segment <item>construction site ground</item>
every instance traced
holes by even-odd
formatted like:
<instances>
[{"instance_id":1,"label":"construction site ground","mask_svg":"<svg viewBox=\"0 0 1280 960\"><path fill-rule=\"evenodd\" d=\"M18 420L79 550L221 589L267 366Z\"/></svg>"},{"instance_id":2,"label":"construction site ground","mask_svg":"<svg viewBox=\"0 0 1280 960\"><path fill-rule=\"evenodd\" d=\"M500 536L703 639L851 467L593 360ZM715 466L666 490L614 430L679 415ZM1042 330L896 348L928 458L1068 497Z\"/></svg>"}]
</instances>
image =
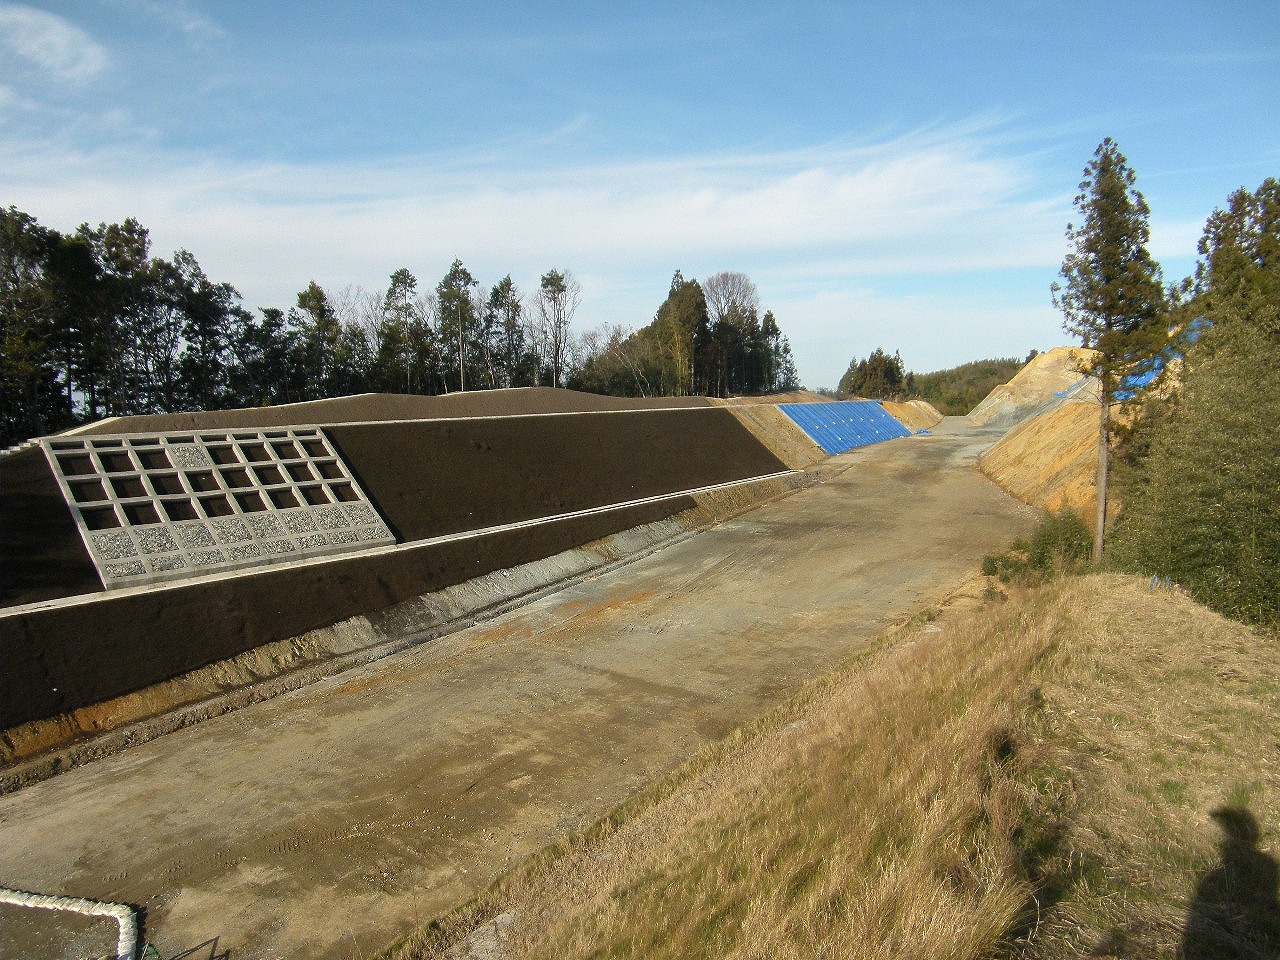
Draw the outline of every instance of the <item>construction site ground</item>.
<instances>
[{"instance_id":1,"label":"construction site ground","mask_svg":"<svg viewBox=\"0 0 1280 960\"><path fill-rule=\"evenodd\" d=\"M512 863L594 820L708 742L720 738L851 654L888 624L937 604L977 570L982 557L1028 531L1037 515L980 474L974 461L1002 432L949 417L931 433L855 450L822 464L825 481L485 623L260 704L192 726L0 798L3 883L8 887L133 904L144 909L144 934L169 958L204 944L201 954L227 951L234 960L284 957L361 958L480 889ZM0 912L0 956L93 956L86 939L12 910Z\"/></svg>"}]
</instances>

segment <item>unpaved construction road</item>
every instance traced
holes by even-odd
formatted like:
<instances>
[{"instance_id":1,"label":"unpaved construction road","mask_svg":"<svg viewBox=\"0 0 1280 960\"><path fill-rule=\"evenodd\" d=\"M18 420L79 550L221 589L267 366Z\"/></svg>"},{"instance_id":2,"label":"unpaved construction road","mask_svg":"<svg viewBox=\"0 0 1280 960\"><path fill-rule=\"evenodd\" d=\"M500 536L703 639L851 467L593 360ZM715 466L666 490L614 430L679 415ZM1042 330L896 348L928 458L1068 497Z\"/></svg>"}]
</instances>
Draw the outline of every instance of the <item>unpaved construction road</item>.
<instances>
[{"instance_id":1,"label":"unpaved construction road","mask_svg":"<svg viewBox=\"0 0 1280 960\"><path fill-rule=\"evenodd\" d=\"M840 661L891 621L939 600L977 568L982 556L1028 530L1034 515L975 471L975 455L999 435L952 417L931 434L853 451L828 463L844 470L813 487L495 620L244 710L191 727L0 798L0 886L145 906L145 934L168 957L212 940L234 960L283 957L361 958L480 888L507 866L606 811L643 785ZM31 944L19 913L0 913L0 956L19 956Z\"/></svg>"}]
</instances>

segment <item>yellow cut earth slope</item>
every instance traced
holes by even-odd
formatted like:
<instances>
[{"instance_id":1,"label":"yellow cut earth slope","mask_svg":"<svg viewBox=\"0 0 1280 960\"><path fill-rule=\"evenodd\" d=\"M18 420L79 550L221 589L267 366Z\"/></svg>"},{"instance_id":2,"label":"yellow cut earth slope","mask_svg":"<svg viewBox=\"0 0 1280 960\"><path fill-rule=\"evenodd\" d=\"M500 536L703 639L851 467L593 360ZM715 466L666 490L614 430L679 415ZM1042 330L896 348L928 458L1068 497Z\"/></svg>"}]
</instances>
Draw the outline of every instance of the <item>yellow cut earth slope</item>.
<instances>
[{"instance_id":1,"label":"yellow cut earth slope","mask_svg":"<svg viewBox=\"0 0 1280 960\"><path fill-rule=\"evenodd\" d=\"M1099 408L1091 402L1067 402L1019 424L979 457L979 469L1017 499L1047 511L1073 510L1086 518L1092 517L1096 507L1096 482Z\"/></svg>"},{"instance_id":2,"label":"yellow cut earth slope","mask_svg":"<svg viewBox=\"0 0 1280 960\"><path fill-rule=\"evenodd\" d=\"M1055 393L1060 393L1079 383L1085 376L1079 371L1082 364L1093 352L1079 348L1059 347L1036 356L1008 383L996 388L967 416L976 425L998 425L1011 427L1031 415L1038 406L1053 399Z\"/></svg>"},{"instance_id":3,"label":"yellow cut earth slope","mask_svg":"<svg viewBox=\"0 0 1280 960\"><path fill-rule=\"evenodd\" d=\"M943 415L925 400L918 399L904 402L888 401L882 401L882 407L904 426L914 431L930 429L942 421Z\"/></svg>"}]
</instances>

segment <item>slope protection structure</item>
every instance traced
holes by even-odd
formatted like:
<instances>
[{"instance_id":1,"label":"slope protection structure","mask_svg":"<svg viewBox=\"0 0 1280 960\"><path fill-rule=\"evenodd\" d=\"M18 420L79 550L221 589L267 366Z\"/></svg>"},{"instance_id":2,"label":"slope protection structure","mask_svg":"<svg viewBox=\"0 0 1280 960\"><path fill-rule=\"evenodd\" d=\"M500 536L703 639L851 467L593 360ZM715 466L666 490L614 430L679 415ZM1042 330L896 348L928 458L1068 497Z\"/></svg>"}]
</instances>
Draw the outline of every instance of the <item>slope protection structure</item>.
<instances>
[{"instance_id":1,"label":"slope protection structure","mask_svg":"<svg viewBox=\"0 0 1280 960\"><path fill-rule=\"evenodd\" d=\"M801 406L838 408L815 417L844 439L829 450L910 434L875 403L796 405L754 403L715 407L702 398L629 400L536 388L439 397L367 395L272 408L121 418L80 428L0 460L0 731L0 755L15 759L85 732L104 730L322 659L382 644L388 636L425 638L434 625L548 584L685 529L668 518L700 516L707 502L738 510L795 487L787 478L828 456L797 422ZM430 607L431 624L417 618Z\"/></svg>"},{"instance_id":2,"label":"slope protection structure","mask_svg":"<svg viewBox=\"0 0 1280 960\"><path fill-rule=\"evenodd\" d=\"M797 424L826 454L835 455L861 446L910 436L912 431L890 415L878 401L861 400L814 404L780 404L778 408Z\"/></svg>"}]
</instances>

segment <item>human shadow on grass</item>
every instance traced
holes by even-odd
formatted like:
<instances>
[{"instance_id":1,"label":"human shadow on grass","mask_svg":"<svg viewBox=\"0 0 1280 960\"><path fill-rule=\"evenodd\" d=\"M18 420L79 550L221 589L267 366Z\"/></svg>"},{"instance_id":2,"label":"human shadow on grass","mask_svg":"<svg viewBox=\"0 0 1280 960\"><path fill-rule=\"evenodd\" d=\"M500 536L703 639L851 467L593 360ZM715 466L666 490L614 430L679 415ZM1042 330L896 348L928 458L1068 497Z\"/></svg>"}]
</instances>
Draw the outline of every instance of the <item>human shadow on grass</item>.
<instances>
[{"instance_id":1,"label":"human shadow on grass","mask_svg":"<svg viewBox=\"0 0 1280 960\"><path fill-rule=\"evenodd\" d=\"M1182 940L1182 957L1186 960L1277 960L1280 956L1280 902L1277 898L1280 870L1275 859L1258 848L1260 832L1256 819L1245 807L1222 807L1212 813L1223 833L1220 848L1221 864L1201 879L1188 914Z\"/></svg>"}]
</instances>

